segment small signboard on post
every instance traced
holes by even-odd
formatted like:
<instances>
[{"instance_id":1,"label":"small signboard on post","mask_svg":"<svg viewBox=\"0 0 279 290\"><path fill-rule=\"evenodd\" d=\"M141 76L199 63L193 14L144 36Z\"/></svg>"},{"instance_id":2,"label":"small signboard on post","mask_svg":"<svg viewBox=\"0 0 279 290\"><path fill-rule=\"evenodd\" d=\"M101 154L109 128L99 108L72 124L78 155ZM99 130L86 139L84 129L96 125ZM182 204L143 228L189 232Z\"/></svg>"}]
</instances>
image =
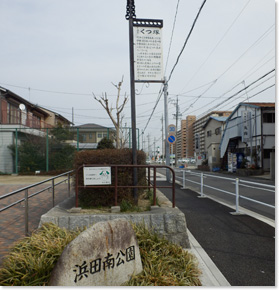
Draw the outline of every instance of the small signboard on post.
<instances>
[{"instance_id":1,"label":"small signboard on post","mask_svg":"<svg viewBox=\"0 0 279 290\"><path fill-rule=\"evenodd\" d=\"M142 19L134 19L133 22L134 44L135 78L135 82L164 82L163 62L162 41L162 32L163 22L162 20Z\"/></svg>"},{"instance_id":2,"label":"small signboard on post","mask_svg":"<svg viewBox=\"0 0 279 290\"><path fill-rule=\"evenodd\" d=\"M173 135L169 134L167 138L168 143L170 144L174 144L176 142L176 138L175 135Z\"/></svg>"},{"instance_id":3,"label":"small signboard on post","mask_svg":"<svg viewBox=\"0 0 279 290\"><path fill-rule=\"evenodd\" d=\"M168 127L168 133L171 134L175 134L176 132L176 126L174 124L170 124Z\"/></svg>"},{"instance_id":4,"label":"small signboard on post","mask_svg":"<svg viewBox=\"0 0 279 290\"><path fill-rule=\"evenodd\" d=\"M111 183L111 167L85 167L83 168L84 178L84 184L85 186L90 185L106 185L104 184L110 185Z\"/></svg>"}]
</instances>

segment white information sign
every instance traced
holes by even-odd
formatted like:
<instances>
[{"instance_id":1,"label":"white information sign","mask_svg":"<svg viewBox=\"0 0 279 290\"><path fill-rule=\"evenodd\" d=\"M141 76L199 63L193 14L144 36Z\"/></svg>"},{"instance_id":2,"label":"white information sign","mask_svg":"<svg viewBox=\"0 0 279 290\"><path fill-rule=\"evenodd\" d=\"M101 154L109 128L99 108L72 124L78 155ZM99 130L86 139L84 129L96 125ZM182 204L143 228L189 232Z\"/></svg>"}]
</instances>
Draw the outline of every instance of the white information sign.
<instances>
[{"instance_id":1,"label":"white information sign","mask_svg":"<svg viewBox=\"0 0 279 290\"><path fill-rule=\"evenodd\" d=\"M83 168L84 180L84 185L102 185L106 184L110 185L111 183L111 167L85 167Z\"/></svg>"},{"instance_id":2,"label":"white information sign","mask_svg":"<svg viewBox=\"0 0 279 290\"><path fill-rule=\"evenodd\" d=\"M164 81L163 64L162 39L162 28L158 27L148 27L134 26L134 50L135 72L135 81Z\"/></svg>"},{"instance_id":3,"label":"white information sign","mask_svg":"<svg viewBox=\"0 0 279 290\"><path fill-rule=\"evenodd\" d=\"M242 111L241 114L241 123L242 133L242 142L249 142L251 137L251 112L246 111Z\"/></svg>"},{"instance_id":4,"label":"white information sign","mask_svg":"<svg viewBox=\"0 0 279 290\"><path fill-rule=\"evenodd\" d=\"M168 127L168 133L170 134L174 134L176 131L176 126L174 124L170 124Z\"/></svg>"}]
</instances>

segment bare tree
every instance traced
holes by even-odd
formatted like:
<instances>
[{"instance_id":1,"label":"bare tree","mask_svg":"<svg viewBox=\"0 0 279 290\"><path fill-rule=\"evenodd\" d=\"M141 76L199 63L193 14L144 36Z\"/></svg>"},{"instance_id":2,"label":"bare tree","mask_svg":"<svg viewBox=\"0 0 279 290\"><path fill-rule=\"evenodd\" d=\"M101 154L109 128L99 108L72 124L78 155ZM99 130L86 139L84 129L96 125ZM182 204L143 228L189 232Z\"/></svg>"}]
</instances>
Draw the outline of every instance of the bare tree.
<instances>
[{"instance_id":1,"label":"bare tree","mask_svg":"<svg viewBox=\"0 0 279 290\"><path fill-rule=\"evenodd\" d=\"M123 103L119 106L120 99L121 85L122 87L123 79L124 78L122 75L122 80L116 85L112 83L116 88L117 90L116 108L111 107L113 106L109 106L109 101L107 97L107 94L102 94L102 97L98 98L93 93L94 99L98 101L106 111L110 118L113 123L116 130L116 148L119 149L120 147L120 132L122 121L123 116L121 114L124 108L124 107L128 101L128 98L125 92ZM116 116L117 117L113 116L112 111L116 109Z\"/></svg>"}]
</instances>

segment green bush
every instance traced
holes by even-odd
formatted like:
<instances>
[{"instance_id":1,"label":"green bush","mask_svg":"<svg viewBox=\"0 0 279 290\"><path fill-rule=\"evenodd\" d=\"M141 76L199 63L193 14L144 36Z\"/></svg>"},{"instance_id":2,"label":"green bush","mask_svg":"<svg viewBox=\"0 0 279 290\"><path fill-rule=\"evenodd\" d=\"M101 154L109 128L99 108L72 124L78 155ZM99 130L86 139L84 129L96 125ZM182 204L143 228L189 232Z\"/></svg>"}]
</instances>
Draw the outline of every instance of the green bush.
<instances>
[{"instance_id":1,"label":"green bush","mask_svg":"<svg viewBox=\"0 0 279 290\"><path fill-rule=\"evenodd\" d=\"M114 147L113 142L112 140L107 138L108 137L104 137L101 141L98 142L97 149L115 149L115 145Z\"/></svg>"},{"instance_id":2,"label":"green bush","mask_svg":"<svg viewBox=\"0 0 279 290\"><path fill-rule=\"evenodd\" d=\"M132 149L104 149L102 150L91 150L78 152L75 156L74 165L74 169L76 170L84 164L87 165L128 165L132 164ZM114 205L114 188L79 188L79 206L84 207L106 206L110 206ZM121 168L118 168L118 173L117 177L118 181L118 186L125 186L133 184L132 175L133 177L133 169L128 167ZM118 194L118 203L120 204L123 199L133 204L137 203L133 197L133 190L129 188L123 188L119 187L117 192ZM138 185L146 185L145 174L145 168L143 169L138 169ZM141 165L145 164L145 153L141 151L137 151L137 164ZM78 175L78 182L79 186L83 186L83 170L80 168ZM115 185L115 171L112 167L111 176L112 185ZM142 190L138 190L139 195Z\"/></svg>"}]
</instances>

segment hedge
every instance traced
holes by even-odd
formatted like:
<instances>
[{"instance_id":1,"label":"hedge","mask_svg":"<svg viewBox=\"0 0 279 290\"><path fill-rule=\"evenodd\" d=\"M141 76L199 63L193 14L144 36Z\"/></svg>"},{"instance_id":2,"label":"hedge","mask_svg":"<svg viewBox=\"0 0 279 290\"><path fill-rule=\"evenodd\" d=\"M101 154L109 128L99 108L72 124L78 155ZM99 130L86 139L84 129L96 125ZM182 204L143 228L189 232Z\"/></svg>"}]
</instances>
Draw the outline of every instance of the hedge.
<instances>
[{"instance_id":1,"label":"hedge","mask_svg":"<svg viewBox=\"0 0 279 290\"><path fill-rule=\"evenodd\" d=\"M74 169L77 170L82 165L90 165L88 164L97 165L132 165L132 149L103 149L101 150L94 150L77 152L75 156L74 165ZM79 206L86 208L102 206L114 206L114 188L79 188ZM118 168L118 186L125 185L133 185L133 168L125 167L123 168ZM133 197L133 190L129 188L118 188L118 203L119 205L123 199L133 204L137 204ZM138 185L146 185L145 169L138 169ZM146 164L146 158L145 153L141 151L137 151L137 164L140 165ZM83 186L83 170L80 169L78 179L79 186ZM115 179L115 175L114 168L111 169L111 177L112 185L114 185ZM142 192L138 189L138 193Z\"/></svg>"}]
</instances>

